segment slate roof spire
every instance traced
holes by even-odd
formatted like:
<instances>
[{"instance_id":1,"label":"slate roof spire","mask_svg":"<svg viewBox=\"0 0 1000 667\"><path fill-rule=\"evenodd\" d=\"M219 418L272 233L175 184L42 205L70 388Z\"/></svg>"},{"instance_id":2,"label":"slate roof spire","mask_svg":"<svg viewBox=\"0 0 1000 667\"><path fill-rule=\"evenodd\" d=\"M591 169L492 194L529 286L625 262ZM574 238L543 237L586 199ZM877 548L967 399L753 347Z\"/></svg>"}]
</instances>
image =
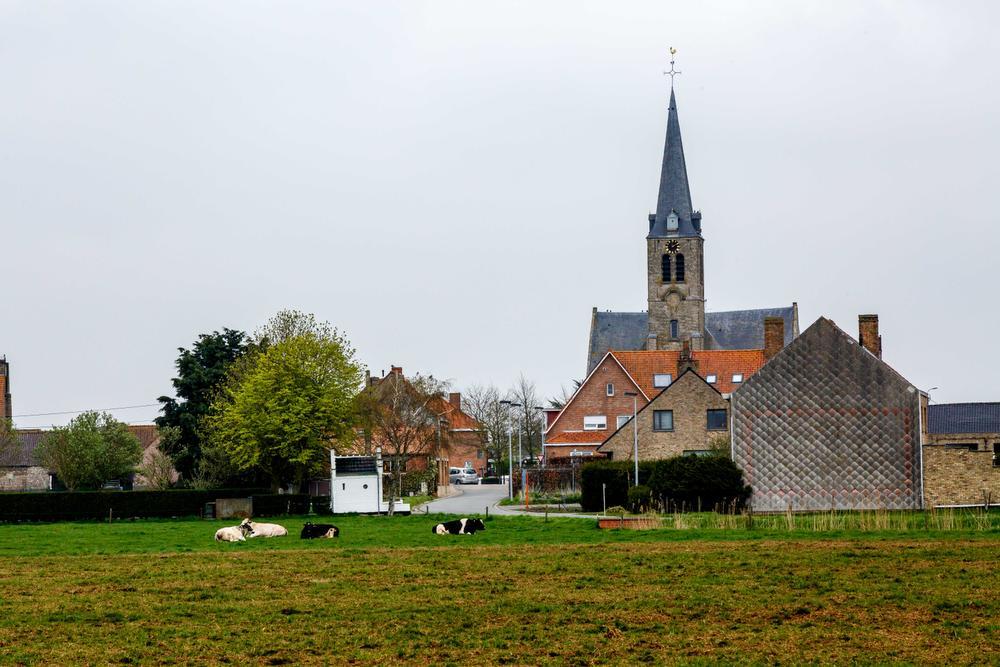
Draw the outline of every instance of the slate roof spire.
<instances>
[{"instance_id":1,"label":"slate roof spire","mask_svg":"<svg viewBox=\"0 0 1000 667\"><path fill-rule=\"evenodd\" d=\"M668 235L667 226L667 218L673 212L678 216L678 228L676 233L671 231L670 236L700 236L700 214L695 214L692 206L674 90L671 85L666 134L656 212L651 218L651 223L649 237L663 237Z\"/></svg>"}]
</instances>

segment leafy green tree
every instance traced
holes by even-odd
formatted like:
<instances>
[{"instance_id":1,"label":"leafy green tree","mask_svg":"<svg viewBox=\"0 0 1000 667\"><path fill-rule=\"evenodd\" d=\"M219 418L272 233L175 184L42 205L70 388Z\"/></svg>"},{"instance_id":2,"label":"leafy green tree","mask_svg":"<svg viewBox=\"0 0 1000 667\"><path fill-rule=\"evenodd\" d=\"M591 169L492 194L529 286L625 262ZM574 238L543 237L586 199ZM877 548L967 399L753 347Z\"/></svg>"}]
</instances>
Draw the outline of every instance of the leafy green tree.
<instances>
[{"instance_id":1,"label":"leafy green tree","mask_svg":"<svg viewBox=\"0 0 1000 667\"><path fill-rule=\"evenodd\" d=\"M177 470L188 482L195 476L200 459L203 442L202 420L208 415L213 398L225 380L228 372L236 360L242 357L250 347L245 332L224 328L222 332L215 331L210 334L201 334L190 350L181 347L176 363L177 375L172 381L177 398L163 396L158 399L162 406L162 415L154 421L163 431L160 449L171 458Z\"/></svg>"},{"instance_id":2,"label":"leafy green tree","mask_svg":"<svg viewBox=\"0 0 1000 667\"><path fill-rule=\"evenodd\" d=\"M133 473L142 457L142 447L137 437L130 433L125 424L116 420L110 414L91 411L79 415L66 426L56 428L45 437L36 450L37 457L42 464L53 470L70 491L85 488L98 488L107 480L125 477Z\"/></svg>"},{"instance_id":3,"label":"leafy green tree","mask_svg":"<svg viewBox=\"0 0 1000 667\"><path fill-rule=\"evenodd\" d=\"M259 469L265 473L274 489L291 480L301 489L310 474L323 469L331 441L349 434L354 418L353 399L362 381L362 371L347 340L327 324L316 324L312 316L299 315L314 325L296 328L287 336L268 338L266 349L256 351L237 364L216 400L206 421L210 444L220 449L239 470Z\"/></svg>"},{"instance_id":4,"label":"leafy green tree","mask_svg":"<svg viewBox=\"0 0 1000 667\"><path fill-rule=\"evenodd\" d=\"M0 465L14 461L19 457L20 451L20 441L16 432L12 421L4 418L0 418Z\"/></svg>"}]
</instances>

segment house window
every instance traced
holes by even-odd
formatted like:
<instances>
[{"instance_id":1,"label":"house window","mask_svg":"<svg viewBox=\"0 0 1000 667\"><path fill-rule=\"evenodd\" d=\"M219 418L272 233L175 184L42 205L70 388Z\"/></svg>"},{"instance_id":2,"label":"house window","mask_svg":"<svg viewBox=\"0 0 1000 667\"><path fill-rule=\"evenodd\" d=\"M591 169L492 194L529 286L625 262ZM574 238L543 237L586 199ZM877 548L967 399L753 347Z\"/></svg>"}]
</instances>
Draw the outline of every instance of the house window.
<instances>
[{"instance_id":1,"label":"house window","mask_svg":"<svg viewBox=\"0 0 1000 667\"><path fill-rule=\"evenodd\" d=\"M706 376L706 382L710 384L716 384L717 382L717 375L715 374L710 374Z\"/></svg>"},{"instance_id":2,"label":"house window","mask_svg":"<svg viewBox=\"0 0 1000 667\"><path fill-rule=\"evenodd\" d=\"M947 443L943 446L947 449L965 450L974 452L978 450L978 445L975 443Z\"/></svg>"},{"instance_id":3,"label":"house window","mask_svg":"<svg viewBox=\"0 0 1000 667\"><path fill-rule=\"evenodd\" d=\"M743 374L733 374L732 379L732 383L737 384L742 383L744 378Z\"/></svg>"},{"instance_id":4,"label":"house window","mask_svg":"<svg viewBox=\"0 0 1000 667\"><path fill-rule=\"evenodd\" d=\"M477 452L477 459L482 459L484 455L484 453L482 449L478 449Z\"/></svg>"},{"instance_id":5,"label":"house window","mask_svg":"<svg viewBox=\"0 0 1000 667\"><path fill-rule=\"evenodd\" d=\"M673 415L672 410L654 410L653 415L653 431L673 431Z\"/></svg>"},{"instance_id":6,"label":"house window","mask_svg":"<svg viewBox=\"0 0 1000 667\"><path fill-rule=\"evenodd\" d=\"M618 415L617 418L616 429L619 429L627 423L631 417L628 415Z\"/></svg>"},{"instance_id":7,"label":"house window","mask_svg":"<svg viewBox=\"0 0 1000 667\"><path fill-rule=\"evenodd\" d=\"M671 279L671 258L669 254L663 254L661 262L661 278L663 283L669 283Z\"/></svg>"},{"instance_id":8,"label":"house window","mask_svg":"<svg viewBox=\"0 0 1000 667\"><path fill-rule=\"evenodd\" d=\"M677 339L679 334L679 327L678 320L670 320L670 339Z\"/></svg>"},{"instance_id":9,"label":"house window","mask_svg":"<svg viewBox=\"0 0 1000 667\"><path fill-rule=\"evenodd\" d=\"M654 374L653 381L653 386L656 388L663 388L668 386L672 383L672 378L671 374Z\"/></svg>"},{"instance_id":10,"label":"house window","mask_svg":"<svg viewBox=\"0 0 1000 667\"><path fill-rule=\"evenodd\" d=\"M606 388L606 395L609 396L614 396L615 392L613 383L607 383Z\"/></svg>"},{"instance_id":11,"label":"house window","mask_svg":"<svg viewBox=\"0 0 1000 667\"><path fill-rule=\"evenodd\" d=\"M607 420L605 415L596 415L592 416L584 416L584 431L595 430L605 430L607 427Z\"/></svg>"},{"instance_id":12,"label":"house window","mask_svg":"<svg viewBox=\"0 0 1000 667\"><path fill-rule=\"evenodd\" d=\"M681 283L685 282L685 260L683 254L677 254L675 257L675 276L676 282Z\"/></svg>"},{"instance_id":13,"label":"house window","mask_svg":"<svg viewBox=\"0 0 1000 667\"><path fill-rule=\"evenodd\" d=\"M1000 442L995 442L993 445L993 467L1000 467Z\"/></svg>"},{"instance_id":14,"label":"house window","mask_svg":"<svg viewBox=\"0 0 1000 667\"><path fill-rule=\"evenodd\" d=\"M712 450L683 450L683 455L686 456L706 457L712 455Z\"/></svg>"},{"instance_id":15,"label":"house window","mask_svg":"<svg viewBox=\"0 0 1000 667\"><path fill-rule=\"evenodd\" d=\"M725 430L728 428L727 419L727 409L709 409L707 412L707 430Z\"/></svg>"}]
</instances>

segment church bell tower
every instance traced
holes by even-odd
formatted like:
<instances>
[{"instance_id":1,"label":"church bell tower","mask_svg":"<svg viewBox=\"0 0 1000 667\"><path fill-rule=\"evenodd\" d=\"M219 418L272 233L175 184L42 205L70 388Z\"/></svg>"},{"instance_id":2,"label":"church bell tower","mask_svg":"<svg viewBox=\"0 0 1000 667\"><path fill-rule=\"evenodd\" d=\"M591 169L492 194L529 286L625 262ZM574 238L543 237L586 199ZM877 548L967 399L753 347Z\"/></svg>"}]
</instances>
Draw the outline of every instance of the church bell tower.
<instances>
[{"instance_id":1,"label":"church bell tower","mask_svg":"<svg viewBox=\"0 0 1000 667\"><path fill-rule=\"evenodd\" d=\"M684 342L689 340L692 351L705 349L705 313L703 251L704 242L701 227L701 212L692 210L691 199L674 92L671 84L666 137L656 212L649 216L649 232L647 236L648 325L647 349L681 350ZM671 60L671 75L675 74Z\"/></svg>"}]
</instances>

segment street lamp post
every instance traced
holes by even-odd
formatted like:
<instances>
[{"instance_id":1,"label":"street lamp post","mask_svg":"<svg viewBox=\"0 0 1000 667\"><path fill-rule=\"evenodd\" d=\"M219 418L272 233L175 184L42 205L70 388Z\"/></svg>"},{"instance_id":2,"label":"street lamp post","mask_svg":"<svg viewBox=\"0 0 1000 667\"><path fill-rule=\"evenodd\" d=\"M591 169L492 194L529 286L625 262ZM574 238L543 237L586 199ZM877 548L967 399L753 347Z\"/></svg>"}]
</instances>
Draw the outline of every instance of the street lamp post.
<instances>
[{"instance_id":1,"label":"street lamp post","mask_svg":"<svg viewBox=\"0 0 1000 667\"><path fill-rule=\"evenodd\" d=\"M633 397L633 446L634 468L634 485L639 486L638 446L637 427L637 392L630 392L626 391L624 395Z\"/></svg>"},{"instance_id":2,"label":"street lamp post","mask_svg":"<svg viewBox=\"0 0 1000 667\"><path fill-rule=\"evenodd\" d=\"M506 406L508 414L508 455L509 473L508 477L509 493L509 499L513 501L513 468L512 445L512 417L511 408L516 407L520 407L520 405L507 400L500 401L501 405Z\"/></svg>"}]
</instances>

